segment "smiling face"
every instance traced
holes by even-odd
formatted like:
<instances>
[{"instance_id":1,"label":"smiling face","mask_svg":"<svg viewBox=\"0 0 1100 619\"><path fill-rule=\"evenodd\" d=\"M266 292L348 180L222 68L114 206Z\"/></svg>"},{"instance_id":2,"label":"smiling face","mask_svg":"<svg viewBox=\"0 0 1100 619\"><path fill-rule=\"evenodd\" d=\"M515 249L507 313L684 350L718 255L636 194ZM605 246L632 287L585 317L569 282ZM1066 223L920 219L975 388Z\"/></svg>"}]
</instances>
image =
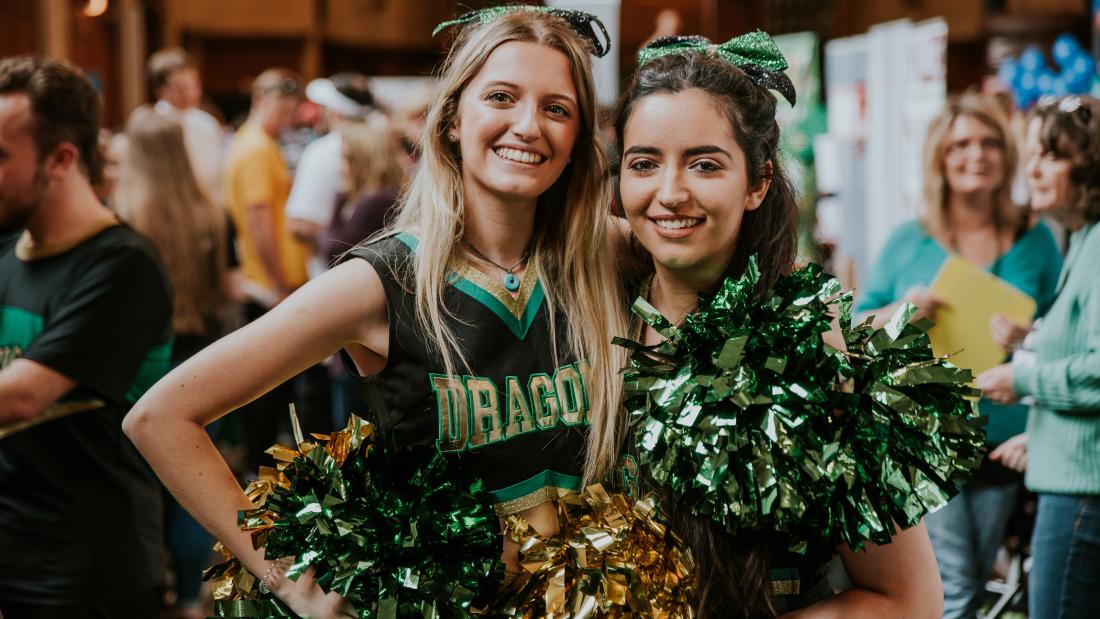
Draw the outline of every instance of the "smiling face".
<instances>
[{"instance_id":1,"label":"smiling face","mask_svg":"<svg viewBox=\"0 0 1100 619\"><path fill-rule=\"evenodd\" d=\"M1043 146L1041 139L1042 118L1034 118L1028 123L1026 139L1026 165L1027 179L1031 200L1031 209L1037 212L1046 212L1064 210L1074 203L1074 186L1070 179L1072 164L1069 159L1047 151Z\"/></svg>"},{"instance_id":2,"label":"smiling face","mask_svg":"<svg viewBox=\"0 0 1100 619\"><path fill-rule=\"evenodd\" d=\"M498 46L488 57L480 70L466 86L459 100L457 115L450 131L457 138L460 152L464 190L467 196L486 196L501 202L531 204L560 177L571 155L580 127L577 98L568 57L555 49L529 42L511 41Z\"/></svg>"},{"instance_id":3,"label":"smiling face","mask_svg":"<svg viewBox=\"0 0 1100 619\"><path fill-rule=\"evenodd\" d=\"M730 120L709 94L696 88L675 93L654 94L638 101L624 127L623 138L624 152L620 182L621 197L628 222L640 242L652 254L657 270L676 274L700 290L709 288L720 278L733 255L744 214L759 207L770 185L766 179L751 185L747 171L746 156L735 138Z\"/></svg>"},{"instance_id":4,"label":"smiling face","mask_svg":"<svg viewBox=\"0 0 1100 619\"><path fill-rule=\"evenodd\" d=\"M992 193L1005 182L1005 145L1003 139L995 128L972 116L963 114L957 117L945 137L943 165L946 184L952 192L967 193Z\"/></svg>"}]
</instances>

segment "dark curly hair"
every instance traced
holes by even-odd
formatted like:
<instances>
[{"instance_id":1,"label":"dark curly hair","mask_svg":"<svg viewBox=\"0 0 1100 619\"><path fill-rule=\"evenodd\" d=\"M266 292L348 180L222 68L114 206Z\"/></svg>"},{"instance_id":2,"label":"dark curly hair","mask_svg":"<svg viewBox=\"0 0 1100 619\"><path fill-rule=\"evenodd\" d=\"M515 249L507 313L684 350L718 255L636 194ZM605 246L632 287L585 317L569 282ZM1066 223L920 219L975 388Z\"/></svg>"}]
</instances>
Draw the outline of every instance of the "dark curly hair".
<instances>
[{"instance_id":1,"label":"dark curly hair","mask_svg":"<svg viewBox=\"0 0 1100 619\"><path fill-rule=\"evenodd\" d=\"M1039 140L1043 152L1071 162L1070 179L1076 189L1076 204L1070 206L1071 210L1081 213L1089 223L1100 221L1100 101L1089 96L1073 95L1069 97L1042 102L1029 113L1029 120L1040 120Z\"/></svg>"},{"instance_id":2,"label":"dark curly hair","mask_svg":"<svg viewBox=\"0 0 1100 619\"><path fill-rule=\"evenodd\" d=\"M29 99L32 108L34 140L40 161L50 155L61 143L71 143L78 149L81 167L93 185L100 181L102 173L102 158L98 142L100 104L98 94L81 69L67 61L29 56L0 59L0 95L22 93Z\"/></svg>"},{"instance_id":3,"label":"dark curly hair","mask_svg":"<svg viewBox=\"0 0 1100 619\"><path fill-rule=\"evenodd\" d=\"M640 66L621 100L614 118L619 152L623 152L624 128L638 102L647 96L698 89L708 93L720 108L746 158L746 171L750 185L768 177L770 186L759 208L744 214L734 253L722 276L735 277L742 275L751 256L757 255L764 290L770 287L779 277L791 271L796 255L797 204L793 188L784 171L779 156L780 131L775 117L776 97L741 69L720 58L699 52L664 55ZM673 531L683 538L695 557L698 592L696 616L751 619L777 615L771 592L770 567L767 543L753 535L732 536L709 518L694 515L686 506L677 505L669 491L648 480L648 488L657 490Z\"/></svg>"}]
</instances>

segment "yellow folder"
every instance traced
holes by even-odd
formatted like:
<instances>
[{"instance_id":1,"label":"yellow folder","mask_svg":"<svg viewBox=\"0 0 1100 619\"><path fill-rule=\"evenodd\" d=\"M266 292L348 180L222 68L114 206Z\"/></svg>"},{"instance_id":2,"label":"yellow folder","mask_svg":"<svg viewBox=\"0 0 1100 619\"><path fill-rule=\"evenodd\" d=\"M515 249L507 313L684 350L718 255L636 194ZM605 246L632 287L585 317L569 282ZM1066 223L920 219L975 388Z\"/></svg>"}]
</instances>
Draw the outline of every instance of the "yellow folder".
<instances>
[{"instance_id":1,"label":"yellow folder","mask_svg":"<svg viewBox=\"0 0 1100 619\"><path fill-rule=\"evenodd\" d=\"M998 277L953 254L945 261L929 290L948 305L938 310L935 317L935 325L929 332L934 354L939 355L953 354L951 360L956 366L971 369L975 375L1004 362L1007 352L993 340L989 325L992 316L1000 314L1017 323L1024 324L1032 320L1037 307L1035 300Z\"/></svg>"}]
</instances>

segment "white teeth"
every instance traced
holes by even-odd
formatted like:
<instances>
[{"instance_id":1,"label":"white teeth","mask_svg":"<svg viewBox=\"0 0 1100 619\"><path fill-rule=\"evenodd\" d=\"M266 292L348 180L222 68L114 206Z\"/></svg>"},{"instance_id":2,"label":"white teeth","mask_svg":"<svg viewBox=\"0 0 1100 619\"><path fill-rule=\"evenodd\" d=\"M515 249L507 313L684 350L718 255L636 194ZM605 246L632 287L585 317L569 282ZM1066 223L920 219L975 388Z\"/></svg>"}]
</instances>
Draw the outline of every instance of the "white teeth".
<instances>
[{"instance_id":1,"label":"white teeth","mask_svg":"<svg viewBox=\"0 0 1100 619\"><path fill-rule=\"evenodd\" d=\"M678 229L695 226L703 220L700 218L686 218L673 220L661 219L655 220L658 226L665 229Z\"/></svg>"},{"instance_id":2,"label":"white teeth","mask_svg":"<svg viewBox=\"0 0 1100 619\"><path fill-rule=\"evenodd\" d=\"M497 155L505 159L524 163L533 164L541 163L543 159L541 155L512 148L502 147L494 150Z\"/></svg>"}]
</instances>

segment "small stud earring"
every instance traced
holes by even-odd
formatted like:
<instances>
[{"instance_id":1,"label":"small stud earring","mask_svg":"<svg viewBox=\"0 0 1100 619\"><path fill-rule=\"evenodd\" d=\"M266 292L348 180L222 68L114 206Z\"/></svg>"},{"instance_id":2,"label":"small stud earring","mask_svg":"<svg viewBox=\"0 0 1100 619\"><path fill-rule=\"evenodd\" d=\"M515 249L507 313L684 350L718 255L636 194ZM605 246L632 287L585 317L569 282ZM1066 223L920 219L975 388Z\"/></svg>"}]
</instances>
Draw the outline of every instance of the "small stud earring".
<instances>
[{"instance_id":1,"label":"small stud earring","mask_svg":"<svg viewBox=\"0 0 1100 619\"><path fill-rule=\"evenodd\" d=\"M455 143L453 142L457 142L457 137L452 133L447 135L450 142Z\"/></svg>"}]
</instances>

